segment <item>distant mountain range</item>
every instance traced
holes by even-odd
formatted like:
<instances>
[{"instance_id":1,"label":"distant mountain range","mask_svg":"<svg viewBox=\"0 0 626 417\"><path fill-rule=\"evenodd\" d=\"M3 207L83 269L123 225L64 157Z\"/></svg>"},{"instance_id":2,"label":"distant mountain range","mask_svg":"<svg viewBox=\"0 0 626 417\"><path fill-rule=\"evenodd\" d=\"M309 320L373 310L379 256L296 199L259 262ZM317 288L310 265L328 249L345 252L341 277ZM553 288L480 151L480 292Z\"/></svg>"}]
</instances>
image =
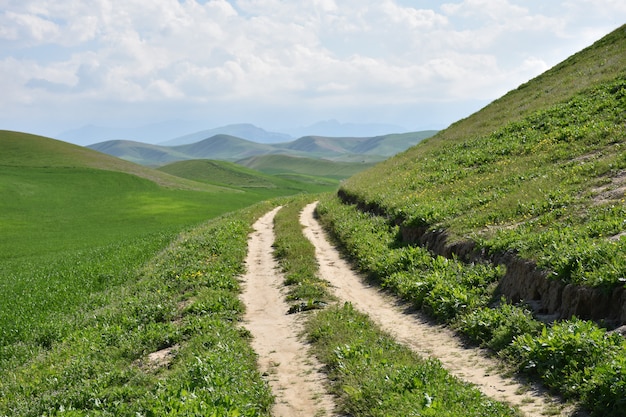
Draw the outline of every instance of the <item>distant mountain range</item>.
<instances>
[{"instance_id":1,"label":"distant mountain range","mask_svg":"<svg viewBox=\"0 0 626 417\"><path fill-rule=\"evenodd\" d=\"M216 135L229 135L245 139L250 141L262 143L275 143L291 141L293 137L287 134L267 131L252 124L233 124L225 126L201 131L165 141L158 144L165 146L174 146L194 143Z\"/></svg>"},{"instance_id":2,"label":"distant mountain range","mask_svg":"<svg viewBox=\"0 0 626 417\"><path fill-rule=\"evenodd\" d=\"M225 134L260 143L272 143L287 142L303 136L352 137L365 137L380 136L392 133L406 133L408 129L396 125L373 123L360 124L356 123L341 123L335 120L322 121L306 127L287 128L280 132L269 131L248 123L232 124L210 129L205 128L206 122L174 120L132 128L115 128L90 125L60 133L54 138L80 145L87 145L112 140L125 140L169 146L175 146L193 143L218 134Z\"/></svg>"},{"instance_id":3,"label":"distant mountain range","mask_svg":"<svg viewBox=\"0 0 626 417\"><path fill-rule=\"evenodd\" d=\"M177 161L197 159L214 159L234 162L260 155L282 155L351 162L378 162L407 149L425 139L434 135L437 131L420 131L415 132L368 137L337 137L307 136L291 141L276 143L259 143L228 134L217 134L192 143L173 146L156 145L126 140L112 140L89 145L89 148L130 161L147 166L159 166ZM187 136L195 138L202 137L200 133Z\"/></svg>"}]
</instances>

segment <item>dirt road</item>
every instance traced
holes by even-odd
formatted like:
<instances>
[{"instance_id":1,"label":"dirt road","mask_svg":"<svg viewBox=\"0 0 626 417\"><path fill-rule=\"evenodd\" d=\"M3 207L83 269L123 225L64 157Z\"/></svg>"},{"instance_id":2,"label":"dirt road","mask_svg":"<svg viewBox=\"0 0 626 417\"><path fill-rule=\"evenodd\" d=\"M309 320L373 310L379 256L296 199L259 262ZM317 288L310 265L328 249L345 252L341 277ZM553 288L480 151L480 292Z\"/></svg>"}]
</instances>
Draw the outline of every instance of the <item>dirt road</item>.
<instances>
[{"instance_id":1,"label":"dirt road","mask_svg":"<svg viewBox=\"0 0 626 417\"><path fill-rule=\"evenodd\" d=\"M260 218L253 226L255 230L251 235L248 242L247 271L244 277L244 288L242 299L246 306L245 325L253 337L252 345L259 356L259 367L266 376L277 400L272 412L275 417L320 416L332 416L334 407L332 397L326 394L323 383L325 376L320 371L321 367L309 353L306 344L301 341L299 336L302 332L302 316L297 314L287 314L288 309L283 292L283 277L272 254L272 245L274 241L273 219L279 207Z\"/></svg>"},{"instance_id":2,"label":"dirt road","mask_svg":"<svg viewBox=\"0 0 626 417\"><path fill-rule=\"evenodd\" d=\"M449 371L463 380L473 383L486 395L518 407L526 416L571 415L571 410L564 409L560 404L540 391L498 373L499 364L479 349L465 348L449 329L433 324L418 314L408 313L406 307L362 280L341 257L339 253L327 240L321 227L313 216L315 204L310 204L301 213L301 222L305 227L304 233L315 246L322 278L329 281L339 299L350 302L358 309L366 313L384 330L421 355L438 358ZM324 378L319 365L308 355L307 346L298 339L302 329L298 315L286 315L288 309L281 290L283 280L272 255L273 232L272 221L277 209L263 216L254 226L256 231L250 236L245 289L243 299L247 306L246 325L254 337L253 347L259 355L260 368L266 373L278 402L272 413L277 416L333 415L332 399L324 394Z\"/></svg>"}]
</instances>

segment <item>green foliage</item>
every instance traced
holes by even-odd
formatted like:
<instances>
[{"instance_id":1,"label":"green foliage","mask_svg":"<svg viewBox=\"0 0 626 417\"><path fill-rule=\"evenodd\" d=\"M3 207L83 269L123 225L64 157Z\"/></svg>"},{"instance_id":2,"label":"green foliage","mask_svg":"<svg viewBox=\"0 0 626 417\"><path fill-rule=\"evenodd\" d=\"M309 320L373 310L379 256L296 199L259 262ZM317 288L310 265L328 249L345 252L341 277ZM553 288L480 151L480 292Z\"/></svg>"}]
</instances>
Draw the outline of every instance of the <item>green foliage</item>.
<instances>
[{"instance_id":1,"label":"green foliage","mask_svg":"<svg viewBox=\"0 0 626 417\"><path fill-rule=\"evenodd\" d=\"M332 307L321 312L308 323L307 327L315 352L329 368L332 392L340 398L340 412L355 416L510 416L517 415L515 411L502 404L486 398L475 388L451 376L436 360L420 358L406 347L394 342L391 337L379 331L366 316L354 310L349 303L342 306Z\"/></svg>"},{"instance_id":2,"label":"green foliage","mask_svg":"<svg viewBox=\"0 0 626 417\"><path fill-rule=\"evenodd\" d=\"M108 286L94 294L72 314L58 315L38 342L17 341L4 347L3 356L20 351L22 356L3 362L0 384L0 415L32 416L65 414L86 415L232 415L251 416L268 415L272 399L269 388L256 369L256 358L248 343L248 334L238 327L242 309L238 296L239 286L237 278L242 271L250 225L262 213L271 208L268 203L213 220L182 234L165 249L146 263L127 271L128 277L116 286ZM150 354L165 350L165 362L161 363Z\"/></svg>"},{"instance_id":3,"label":"green foliage","mask_svg":"<svg viewBox=\"0 0 626 417\"><path fill-rule=\"evenodd\" d=\"M572 396L579 396L592 401L592 407L599 411L605 412L623 403L624 383L617 383L615 387L589 386L591 380L597 383L615 382L613 378L621 373L620 364L623 360L626 346L621 336L617 334L609 334L590 322L574 319L557 323L548 328L544 327L540 335L525 334L518 336L506 353L519 360L520 369L539 375L548 387L559 389L562 393ZM602 407L593 404L598 400L585 393L589 391L600 392L604 395ZM604 376L594 375L598 372L608 374Z\"/></svg>"},{"instance_id":4,"label":"green foliage","mask_svg":"<svg viewBox=\"0 0 626 417\"><path fill-rule=\"evenodd\" d=\"M540 333L541 324L533 318L532 313L528 309L510 304L503 299L496 308L482 307L469 312L460 318L457 325L458 329L473 343L485 346L490 348L497 352L502 350L509 346L516 336L523 335L527 337L532 337Z\"/></svg>"}]
</instances>

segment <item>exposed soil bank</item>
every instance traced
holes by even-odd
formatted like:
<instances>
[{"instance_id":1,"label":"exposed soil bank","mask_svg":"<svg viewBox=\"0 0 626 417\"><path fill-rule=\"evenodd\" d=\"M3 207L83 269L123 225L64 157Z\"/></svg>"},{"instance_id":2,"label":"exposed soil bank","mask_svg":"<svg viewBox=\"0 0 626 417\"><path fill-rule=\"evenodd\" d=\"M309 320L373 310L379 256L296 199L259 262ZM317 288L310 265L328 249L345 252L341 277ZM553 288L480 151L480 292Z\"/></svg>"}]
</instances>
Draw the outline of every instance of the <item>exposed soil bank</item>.
<instances>
[{"instance_id":1,"label":"exposed soil bank","mask_svg":"<svg viewBox=\"0 0 626 417\"><path fill-rule=\"evenodd\" d=\"M565 319L574 316L583 319L598 321L617 327L626 323L626 289L623 285L610 289L589 287L566 283L549 277L549 273L538 268L534 262L522 259L514 253L508 252L492 255L488 255L476 249L476 245L471 241L458 242L450 244L445 230L429 230L425 228L404 226L398 218L395 223L399 224L403 242L411 244L418 244L428 249L435 254L447 257L455 256L464 261L489 262L506 265L506 272L498 288L498 292L514 302L525 301L533 308L540 318L551 319ZM356 204L362 210L385 216L384 209L371 204L366 205L358 202L356 198L347 194L344 190L339 190L338 195L345 203Z\"/></svg>"}]
</instances>

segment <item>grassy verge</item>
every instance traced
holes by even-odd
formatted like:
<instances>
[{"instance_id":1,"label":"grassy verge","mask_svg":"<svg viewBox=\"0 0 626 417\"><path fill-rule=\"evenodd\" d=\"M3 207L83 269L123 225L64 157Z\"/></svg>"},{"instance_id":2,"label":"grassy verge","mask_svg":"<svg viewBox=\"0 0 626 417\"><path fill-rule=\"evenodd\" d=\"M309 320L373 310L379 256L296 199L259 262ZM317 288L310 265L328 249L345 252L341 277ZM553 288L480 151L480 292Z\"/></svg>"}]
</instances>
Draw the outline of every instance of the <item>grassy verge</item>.
<instances>
[{"instance_id":1,"label":"grassy verge","mask_svg":"<svg viewBox=\"0 0 626 417\"><path fill-rule=\"evenodd\" d=\"M481 394L476 388L453 377L442 366L438 360L420 358L407 348L397 343L388 335L380 331L365 315L354 310L350 304L328 308L315 316L308 324L308 333L316 355L328 368L332 391L340 400L340 412L355 416L497 416L513 416L517 414L514 410Z\"/></svg>"},{"instance_id":2,"label":"grassy verge","mask_svg":"<svg viewBox=\"0 0 626 417\"><path fill-rule=\"evenodd\" d=\"M369 275L383 286L444 322L456 328L472 342L492 348L519 370L539 378L548 387L568 398L579 400L596 415L624 416L626 392L626 344L620 336L607 332L591 322L575 319L562 321L549 326L535 320L529 310L522 305L512 305L497 299L493 293L499 272L497 268L484 265L464 264L456 260L432 256L422 248L399 244L397 226L390 225L386 219L362 212L354 206L342 204L337 198L330 197L323 200L317 209L325 225L337 239L361 271Z\"/></svg>"},{"instance_id":3,"label":"grassy verge","mask_svg":"<svg viewBox=\"0 0 626 417\"><path fill-rule=\"evenodd\" d=\"M179 236L168 248L141 267L132 271L125 283L94 295L94 304L87 303L75 314L57 317L59 326L65 325L70 329L47 344L12 343L4 347L5 351L28 350L36 353L23 363L5 363L0 382L0 416L72 415L135 416L197 415L246 416L269 415L269 408L273 400L269 389L256 369L256 358L248 343L249 334L237 324L243 308L238 298L239 286L237 278L242 272L250 226L259 215L270 209L271 204L261 204L245 210L218 218Z\"/></svg>"},{"instance_id":4,"label":"grassy verge","mask_svg":"<svg viewBox=\"0 0 626 417\"><path fill-rule=\"evenodd\" d=\"M315 196L308 195L296 198L285 204L275 217L274 224L275 236L274 253L277 258L285 276L285 284L289 289L287 301L291 303L290 313L321 308L332 298L327 290L327 282L319 278L317 274L318 266L315 254L315 249L308 239L303 236L299 220L300 212L304 206L315 200Z\"/></svg>"},{"instance_id":5,"label":"grassy verge","mask_svg":"<svg viewBox=\"0 0 626 417\"><path fill-rule=\"evenodd\" d=\"M355 311L350 304L328 307L310 316L307 326L307 334L317 357L326 365L331 383L330 389L339 400L339 413L357 416L405 416L410 415L435 416L510 416L517 415L515 411L502 404L484 397L477 389L454 378L436 360L424 359L397 343L389 336L383 333L364 315ZM330 300L323 281L316 278L317 266L313 247L302 234L299 219L300 210L311 198L307 197L294 202L286 203L275 219L276 243L276 254L286 272L286 283L291 286L289 298L299 297L303 290L307 299Z\"/></svg>"}]
</instances>

